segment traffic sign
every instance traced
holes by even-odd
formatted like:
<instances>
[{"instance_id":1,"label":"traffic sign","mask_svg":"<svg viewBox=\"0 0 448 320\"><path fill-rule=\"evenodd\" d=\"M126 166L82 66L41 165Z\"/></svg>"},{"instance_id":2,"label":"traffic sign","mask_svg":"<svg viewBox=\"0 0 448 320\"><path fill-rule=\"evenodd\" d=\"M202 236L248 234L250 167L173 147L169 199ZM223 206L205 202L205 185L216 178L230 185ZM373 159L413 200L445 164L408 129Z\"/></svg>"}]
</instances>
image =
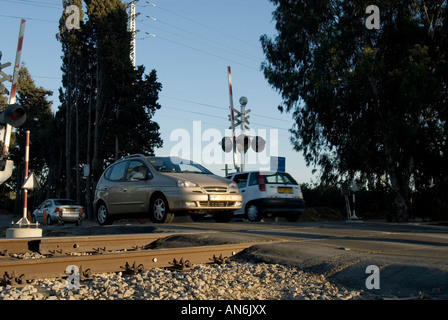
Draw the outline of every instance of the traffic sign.
<instances>
[{"instance_id":1,"label":"traffic sign","mask_svg":"<svg viewBox=\"0 0 448 320\"><path fill-rule=\"evenodd\" d=\"M41 187L41 186L34 173L34 171L27 179L23 185L22 188L25 189L40 189Z\"/></svg>"}]
</instances>

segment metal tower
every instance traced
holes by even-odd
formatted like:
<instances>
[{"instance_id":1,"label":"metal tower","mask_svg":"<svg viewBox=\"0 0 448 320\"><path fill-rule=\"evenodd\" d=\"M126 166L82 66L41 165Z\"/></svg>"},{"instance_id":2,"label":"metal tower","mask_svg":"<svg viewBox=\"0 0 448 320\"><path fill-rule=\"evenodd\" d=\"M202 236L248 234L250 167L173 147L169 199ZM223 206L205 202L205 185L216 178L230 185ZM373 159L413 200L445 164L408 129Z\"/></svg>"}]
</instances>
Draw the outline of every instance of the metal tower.
<instances>
[{"instance_id":1,"label":"metal tower","mask_svg":"<svg viewBox=\"0 0 448 320\"><path fill-rule=\"evenodd\" d=\"M130 57L132 63L135 68L136 64L136 14L136 1L132 1L128 3L129 11L129 22L128 31L131 32L132 36L131 40Z\"/></svg>"}]
</instances>

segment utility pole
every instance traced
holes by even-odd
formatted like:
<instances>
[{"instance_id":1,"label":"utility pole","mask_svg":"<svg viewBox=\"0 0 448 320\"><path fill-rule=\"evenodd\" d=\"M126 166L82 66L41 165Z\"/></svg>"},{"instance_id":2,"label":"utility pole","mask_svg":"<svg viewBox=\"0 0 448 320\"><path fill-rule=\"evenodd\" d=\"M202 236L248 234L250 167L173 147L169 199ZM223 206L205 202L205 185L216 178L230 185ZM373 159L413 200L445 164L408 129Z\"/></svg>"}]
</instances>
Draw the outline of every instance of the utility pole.
<instances>
[{"instance_id":1,"label":"utility pole","mask_svg":"<svg viewBox=\"0 0 448 320\"><path fill-rule=\"evenodd\" d=\"M128 30L131 34L132 36L131 40L130 57L132 63L135 69L136 63L136 37L135 37L137 32L136 29L136 1L132 1L128 4L129 10L129 23Z\"/></svg>"}]
</instances>

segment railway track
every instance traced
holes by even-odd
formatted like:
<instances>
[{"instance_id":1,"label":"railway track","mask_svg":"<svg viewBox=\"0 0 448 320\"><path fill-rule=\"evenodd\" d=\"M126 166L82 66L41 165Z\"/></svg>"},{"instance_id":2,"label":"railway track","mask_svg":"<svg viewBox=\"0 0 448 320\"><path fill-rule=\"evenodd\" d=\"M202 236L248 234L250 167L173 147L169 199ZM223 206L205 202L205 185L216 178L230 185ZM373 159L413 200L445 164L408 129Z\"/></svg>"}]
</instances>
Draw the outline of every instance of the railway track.
<instances>
[{"instance_id":1,"label":"railway track","mask_svg":"<svg viewBox=\"0 0 448 320\"><path fill-rule=\"evenodd\" d=\"M160 268L171 268L181 270L188 268L194 264L217 263L223 263L231 257L251 246L254 243L232 244L162 249L150 249L150 245L153 241L173 235L164 233L149 234L100 236L15 239L0 239L0 284L7 285L19 285L31 280L49 278L61 278L70 276L69 270L78 270L81 280L90 278L93 274L100 273L120 272L135 273L145 269ZM27 254L30 256L37 255L39 258L27 259L19 258Z\"/></svg>"}]
</instances>

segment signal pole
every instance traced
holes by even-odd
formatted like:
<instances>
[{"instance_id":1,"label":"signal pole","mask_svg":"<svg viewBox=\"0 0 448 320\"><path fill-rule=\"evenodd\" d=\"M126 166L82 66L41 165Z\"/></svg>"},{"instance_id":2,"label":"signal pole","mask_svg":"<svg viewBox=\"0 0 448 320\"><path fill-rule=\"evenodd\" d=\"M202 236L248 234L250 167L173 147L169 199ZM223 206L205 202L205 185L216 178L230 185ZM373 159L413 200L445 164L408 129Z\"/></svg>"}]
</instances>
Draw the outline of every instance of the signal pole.
<instances>
[{"instance_id":1,"label":"signal pole","mask_svg":"<svg viewBox=\"0 0 448 320\"><path fill-rule=\"evenodd\" d=\"M233 160L235 169L238 171L236 148L236 144L235 127L236 127L235 122L235 116L234 114L236 110L234 109L233 104L233 92L232 83L231 72L231 68L232 67L228 66L228 79L229 87L230 113L230 117L232 133L232 142Z\"/></svg>"},{"instance_id":2,"label":"signal pole","mask_svg":"<svg viewBox=\"0 0 448 320\"><path fill-rule=\"evenodd\" d=\"M239 101L241 108L241 112L233 108L233 91L231 79L231 70L229 65L228 68L229 94L230 104L230 112L229 119L231 123L230 129L232 129L233 141L233 149L232 147L233 155L234 165L237 172L245 171L245 154L250 143L250 138L245 135L245 130L250 129L247 125L249 123L247 114L252 110L245 110L248 100L246 97L242 96ZM241 154L241 166L238 168L237 161L237 148ZM237 138L235 134L235 128L241 124L241 133ZM224 139L221 143L224 151L229 152L225 146Z\"/></svg>"},{"instance_id":3,"label":"signal pole","mask_svg":"<svg viewBox=\"0 0 448 320\"><path fill-rule=\"evenodd\" d=\"M245 108L247 104L248 100L247 98L243 96L239 100L239 102L241 106L241 133L243 136L245 135L246 123L248 123L246 115L246 112ZM245 149L243 149L244 152L241 152L241 171L245 171ZM250 110L246 111L248 112L250 112Z\"/></svg>"}]
</instances>

